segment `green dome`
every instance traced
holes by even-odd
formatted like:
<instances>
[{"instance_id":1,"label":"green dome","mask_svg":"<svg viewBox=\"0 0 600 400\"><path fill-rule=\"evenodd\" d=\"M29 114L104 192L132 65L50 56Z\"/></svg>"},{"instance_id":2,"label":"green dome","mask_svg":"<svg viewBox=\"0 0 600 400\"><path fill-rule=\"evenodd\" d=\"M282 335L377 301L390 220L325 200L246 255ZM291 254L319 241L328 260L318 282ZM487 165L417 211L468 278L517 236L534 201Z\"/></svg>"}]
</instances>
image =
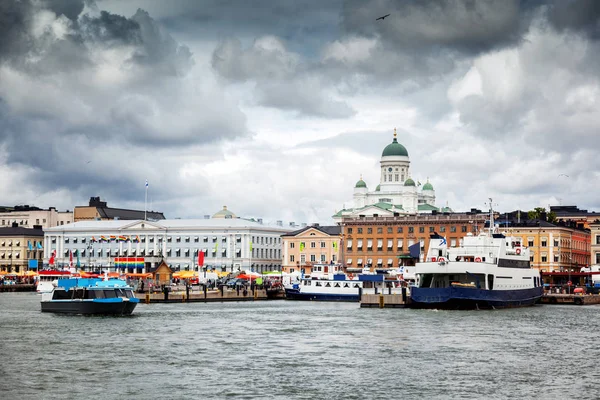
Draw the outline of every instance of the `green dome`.
<instances>
[{"instance_id":1,"label":"green dome","mask_svg":"<svg viewBox=\"0 0 600 400\"><path fill-rule=\"evenodd\" d=\"M434 190L432 185L428 182L427 183L423 185L423 189L421 190L429 190L433 191Z\"/></svg>"},{"instance_id":2,"label":"green dome","mask_svg":"<svg viewBox=\"0 0 600 400\"><path fill-rule=\"evenodd\" d=\"M389 156L404 156L408 157L408 153L405 147L397 141L396 137L395 136L391 144L387 145L384 149L382 155L382 157Z\"/></svg>"},{"instance_id":3,"label":"green dome","mask_svg":"<svg viewBox=\"0 0 600 400\"><path fill-rule=\"evenodd\" d=\"M362 178L356 183L355 188L365 188L367 187L366 183L362 180Z\"/></svg>"},{"instance_id":4,"label":"green dome","mask_svg":"<svg viewBox=\"0 0 600 400\"><path fill-rule=\"evenodd\" d=\"M380 185L377 185L376 190L375 188L376 193L378 191L380 191Z\"/></svg>"},{"instance_id":5,"label":"green dome","mask_svg":"<svg viewBox=\"0 0 600 400\"><path fill-rule=\"evenodd\" d=\"M410 178L409 178L405 181L404 186L416 186L414 181Z\"/></svg>"}]
</instances>

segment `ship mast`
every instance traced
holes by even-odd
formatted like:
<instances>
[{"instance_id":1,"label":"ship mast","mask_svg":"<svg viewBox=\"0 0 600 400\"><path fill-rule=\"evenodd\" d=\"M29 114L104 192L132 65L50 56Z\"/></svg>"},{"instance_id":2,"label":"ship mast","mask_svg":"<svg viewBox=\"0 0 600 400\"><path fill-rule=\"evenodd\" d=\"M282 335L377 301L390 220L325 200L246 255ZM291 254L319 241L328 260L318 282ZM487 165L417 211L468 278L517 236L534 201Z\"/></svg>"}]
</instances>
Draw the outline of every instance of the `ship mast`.
<instances>
[{"instance_id":1,"label":"ship mast","mask_svg":"<svg viewBox=\"0 0 600 400\"><path fill-rule=\"evenodd\" d=\"M490 206L490 226L489 233L490 237L492 236L494 227L494 223L493 208L492 198L489 198Z\"/></svg>"}]
</instances>

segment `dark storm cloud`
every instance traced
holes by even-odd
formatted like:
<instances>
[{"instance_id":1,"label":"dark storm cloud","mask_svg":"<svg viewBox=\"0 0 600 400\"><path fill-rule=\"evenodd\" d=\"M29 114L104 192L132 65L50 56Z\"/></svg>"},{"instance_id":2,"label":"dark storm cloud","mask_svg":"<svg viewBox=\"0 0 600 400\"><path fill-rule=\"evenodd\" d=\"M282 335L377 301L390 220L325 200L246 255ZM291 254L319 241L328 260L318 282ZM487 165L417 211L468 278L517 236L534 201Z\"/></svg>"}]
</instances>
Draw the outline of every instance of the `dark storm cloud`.
<instances>
[{"instance_id":1,"label":"dark storm cloud","mask_svg":"<svg viewBox=\"0 0 600 400\"><path fill-rule=\"evenodd\" d=\"M518 43L526 26L517 0L498 1L484 0L462 0L446 1L442 0L402 1L383 0L372 2L354 0L345 2L342 25L347 32L362 35L379 34L386 45L392 48L423 52L431 51L440 48L449 48L470 54L474 54L495 48ZM389 17L382 21L375 21L376 17L390 13Z\"/></svg>"},{"instance_id":2,"label":"dark storm cloud","mask_svg":"<svg viewBox=\"0 0 600 400\"><path fill-rule=\"evenodd\" d=\"M548 14L548 18L551 24L558 30L570 30L576 32L584 33L594 40L600 39L600 1L594 0L554 0Z\"/></svg>"},{"instance_id":3,"label":"dark storm cloud","mask_svg":"<svg viewBox=\"0 0 600 400\"><path fill-rule=\"evenodd\" d=\"M13 55L23 53L30 45L29 39L27 31L32 7L29 1L9 1L0 1L0 62Z\"/></svg>"},{"instance_id":4,"label":"dark storm cloud","mask_svg":"<svg viewBox=\"0 0 600 400\"><path fill-rule=\"evenodd\" d=\"M114 44L118 45L123 44L140 44L142 41L139 23L131 19L104 11L101 12L99 17L92 17L88 15L83 15L80 22L82 31L85 37L109 46Z\"/></svg>"},{"instance_id":5,"label":"dark storm cloud","mask_svg":"<svg viewBox=\"0 0 600 400\"><path fill-rule=\"evenodd\" d=\"M85 5L85 1L81 0L44 0L42 3L45 7L54 12L58 15L64 15L71 20L75 21L83 10ZM88 2L93 4L93 0L88 0Z\"/></svg>"},{"instance_id":6,"label":"dark storm cloud","mask_svg":"<svg viewBox=\"0 0 600 400\"><path fill-rule=\"evenodd\" d=\"M327 93L328 83L322 74L314 73L306 62L302 61L299 55L288 51L283 42L275 37L264 37L255 41L252 46L244 49L239 39L229 39L222 41L212 54L212 67L218 72L220 76L233 83L252 81L256 83L255 99L259 104L270 107L294 111L302 115L329 118L343 118L353 116L355 111L343 101L337 100Z\"/></svg>"}]
</instances>

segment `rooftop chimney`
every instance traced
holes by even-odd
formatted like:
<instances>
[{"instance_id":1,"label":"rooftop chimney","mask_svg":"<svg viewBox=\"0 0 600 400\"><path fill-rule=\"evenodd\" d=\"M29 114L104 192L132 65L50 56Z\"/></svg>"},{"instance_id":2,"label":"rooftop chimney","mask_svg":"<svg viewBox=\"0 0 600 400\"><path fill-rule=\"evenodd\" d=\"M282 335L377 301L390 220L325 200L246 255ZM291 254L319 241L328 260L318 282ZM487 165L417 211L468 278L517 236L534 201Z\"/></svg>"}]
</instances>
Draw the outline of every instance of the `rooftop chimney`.
<instances>
[{"instance_id":1,"label":"rooftop chimney","mask_svg":"<svg viewBox=\"0 0 600 400\"><path fill-rule=\"evenodd\" d=\"M290 227L294 227L295 225L295 221L294 223L293 221L289 223L289 225Z\"/></svg>"},{"instance_id":2,"label":"rooftop chimney","mask_svg":"<svg viewBox=\"0 0 600 400\"><path fill-rule=\"evenodd\" d=\"M276 222L277 226L283 226L283 221L281 220L279 220Z\"/></svg>"}]
</instances>

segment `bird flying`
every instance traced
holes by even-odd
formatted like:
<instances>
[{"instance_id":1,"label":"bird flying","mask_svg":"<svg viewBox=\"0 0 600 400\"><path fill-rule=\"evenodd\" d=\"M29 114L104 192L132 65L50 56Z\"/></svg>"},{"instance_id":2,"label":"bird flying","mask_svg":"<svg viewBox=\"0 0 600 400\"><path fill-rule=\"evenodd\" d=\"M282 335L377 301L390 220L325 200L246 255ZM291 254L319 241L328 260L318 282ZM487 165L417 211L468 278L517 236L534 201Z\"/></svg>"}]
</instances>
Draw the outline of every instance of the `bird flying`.
<instances>
[{"instance_id":1,"label":"bird flying","mask_svg":"<svg viewBox=\"0 0 600 400\"><path fill-rule=\"evenodd\" d=\"M561 176L569 177L569 175L565 174L559 174L559 178Z\"/></svg>"},{"instance_id":2,"label":"bird flying","mask_svg":"<svg viewBox=\"0 0 600 400\"><path fill-rule=\"evenodd\" d=\"M391 14L387 14L385 15L380 17L376 19L376 21L379 20L383 20Z\"/></svg>"}]
</instances>

